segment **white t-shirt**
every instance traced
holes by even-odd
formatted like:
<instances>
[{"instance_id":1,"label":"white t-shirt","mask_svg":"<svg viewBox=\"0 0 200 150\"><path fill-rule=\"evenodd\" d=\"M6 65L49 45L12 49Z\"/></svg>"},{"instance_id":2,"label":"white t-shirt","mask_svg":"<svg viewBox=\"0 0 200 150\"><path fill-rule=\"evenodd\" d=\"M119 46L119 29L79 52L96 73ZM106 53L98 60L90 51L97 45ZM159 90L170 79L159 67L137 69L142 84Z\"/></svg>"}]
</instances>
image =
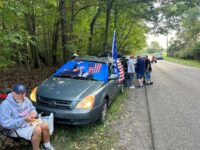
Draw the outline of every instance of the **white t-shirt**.
<instances>
[{"instance_id":1,"label":"white t-shirt","mask_svg":"<svg viewBox=\"0 0 200 150\"><path fill-rule=\"evenodd\" d=\"M126 72L131 73L135 73L135 65L133 64L135 64L133 60L131 59L129 59L127 63L128 67L128 71Z\"/></svg>"}]
</instances>

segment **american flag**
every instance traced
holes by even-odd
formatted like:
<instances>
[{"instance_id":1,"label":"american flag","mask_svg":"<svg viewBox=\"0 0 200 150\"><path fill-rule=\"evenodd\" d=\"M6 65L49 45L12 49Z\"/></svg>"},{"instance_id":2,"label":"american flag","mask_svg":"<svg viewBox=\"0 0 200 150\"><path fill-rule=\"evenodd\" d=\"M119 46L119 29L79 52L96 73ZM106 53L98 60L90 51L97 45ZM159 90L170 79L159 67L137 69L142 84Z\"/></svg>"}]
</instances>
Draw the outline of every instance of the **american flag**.
<instances>
[{"instance_id":1,"label":"american flag","mask_svg":"<svg viewBox=\"0 0 200 150\"><path fill-rule=\"evenodd\" d=\"M124 71L121 63L118 59L117 61L117 50L116 35L116 31L115 29L113 37L112 50L112 55L114 62L113 63L114 67L114 71L117 75L118 73L118 75L119 81L118 79L119 83L122 83L125 77L124 75Z\"/></svg>"},{"instance_id":2,"label":"american flag","mask_svg":"<svg viewBox=\"0 0 200 150\"><path fill-rule=\"evenodd\" d=\"M119 77L118 75L119 79L119 83L120 83L124 80L125 76L124 75L124 71L121 63L118 59L117 64L117 65L119 72L118 73Z\"/></svg>"},{"instance_id":3,"label":"american flag","mask_svg":"<svg viewBox=\"0 0 200 150\"><path fill-rule=\"evenodd\" d=\"M101 63L95 63L93 67L93 65L91 66L89 66L89 68L88 72L91 73L99 73L101 69L102 65Z\"/></svg>"}]
</instances>

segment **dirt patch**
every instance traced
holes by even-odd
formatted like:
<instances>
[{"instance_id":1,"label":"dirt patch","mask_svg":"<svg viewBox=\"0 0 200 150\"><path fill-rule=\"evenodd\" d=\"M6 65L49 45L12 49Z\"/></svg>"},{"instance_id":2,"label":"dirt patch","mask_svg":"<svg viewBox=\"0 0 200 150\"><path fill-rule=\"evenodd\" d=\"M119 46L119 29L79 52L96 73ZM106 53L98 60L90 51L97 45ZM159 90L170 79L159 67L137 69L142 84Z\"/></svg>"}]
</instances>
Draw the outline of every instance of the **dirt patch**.
<instances>
[{"instance_id":1,"label":"dirt patch","mask_svg":"<svg viewBox=\"0 0 200 150\"><path fill-rule=\"evenodd\" d=\"M115 149L120 150L151 150L152 148L150 131L150 127L149 122L147 104L146 102L145 89L143 88L133 90L129 90L129 94L128 98L125 102L122 107L122 111L117 122L115 123L114 127L115 131L119 133L119 140L117 144Z\"/></svg>"},{"instance_id":2,"label":"dirt patch","mask_svg":"<svg viewBox=\"0 0 200 150\"><path fill-rule=\"evenodd\" d=\"M54 73L54 71L58 68L56 67L47 67L39 69L29 69L29 70L22 66L13 66L15 67L7 68L5 71L1 70L0 71L0 77L1 75L0 82L0 90L1 90L6 87L9 88L11 88L14 84L18 83L22 83L26 85L28 88L28 93L30 93L30 92L34 87L39 85L42 81Z\"/></svg>"}]
</instances>

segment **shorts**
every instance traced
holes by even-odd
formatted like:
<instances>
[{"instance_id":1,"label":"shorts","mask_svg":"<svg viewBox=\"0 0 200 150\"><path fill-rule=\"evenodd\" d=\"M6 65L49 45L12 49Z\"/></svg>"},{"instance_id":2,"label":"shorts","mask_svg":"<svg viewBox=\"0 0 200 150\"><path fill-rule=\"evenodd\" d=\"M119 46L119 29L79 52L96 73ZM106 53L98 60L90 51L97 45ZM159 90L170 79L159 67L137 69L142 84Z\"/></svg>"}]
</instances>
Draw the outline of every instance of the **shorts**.
<instances>
[{"instance_id":1,"label":"shorts","mask_svg":"<svg viewBox=\"0 0 200 150\"><path fill-rule=\"evenodd\" d=\"M17 134L21 137L27 140L31 141L33 132L35 127L36 126L27 125L27 126L20 128L16 129L17 135L15 132L10 135L13 137L18 137Z\"/></svg>"},{"instance_id":2,"label":"shorts","mask_svg":"<svg viewBox=\"0 0 200 150\"><path fill-rule=\"evenodd\" d=\"M144 77L144 74L142 73L137 73L137 79L140 79Z\"/></svg>"}]
</instances>

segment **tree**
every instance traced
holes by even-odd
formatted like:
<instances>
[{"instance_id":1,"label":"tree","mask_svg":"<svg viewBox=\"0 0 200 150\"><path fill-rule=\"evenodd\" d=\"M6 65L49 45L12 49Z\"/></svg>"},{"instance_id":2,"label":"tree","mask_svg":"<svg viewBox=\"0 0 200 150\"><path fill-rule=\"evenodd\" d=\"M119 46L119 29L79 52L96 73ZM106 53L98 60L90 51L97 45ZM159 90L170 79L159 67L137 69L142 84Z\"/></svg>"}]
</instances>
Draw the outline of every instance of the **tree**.
<instances>
[{"instance_id":1,"label":"tree","mask_svg":"<svg viewBox=\"0 0 200 150\"><path fill-rule=\"evenodd\" d=\"M63 62L65 62L68 58L69 60L69 56L67 56L67 43L66 28L66 4L65 0L59 0L59 5L61 24L61 30L62 42L63 58Z\"/></svg>"},{"instance_id":2,"label":"tree","mask_svg":"<svg viewBox=\"0 0 200 150\"><path fill-rule=\"evenodd\" d=\"M79 51L80 55L85 55L89 54L96 55L106 50L111 51L113 31L116 27L117 31L117 38L118 50L119 52L130 53L134 52L145 47L145 35L148 31L148 29L145 25L144 20L153 20L155 17L154 9L152 3L154 1L138 0L130 0L126 1L116 0L69 0L71 1L60 0L56 1L52 0L41 1L37 0L20 1L10 0L4 1L4 8L1 0L0 5L0 16L4 18L4 21L0 22L0 36L1 34L0 54L3 50L7 53L5 59L9 62L14 62L18 64L28 64L26 65L34 64L34 67L37 67L54 64L59 64L69 59L72 52ZM3 9L5 13L1 13Z\"/></svg>"},{"instance_id":3,"label":"tree","mask_svg":"<svg viewBox=\"0 0 200 150\"><path fill-rule=\"evenodd\" d=\"M102 10L100 3L100 0L97 0L97 5L96 12L93 18L92 19L91 23L90 24L90 32L89 39L88 50L88 54L90 54L92 49L93 49L92 45L94 33L94 28L96 21L98 18Z\"/></svg>"},{"instance_id":4,"label":"tree","mask_svg":"<svg viewBox=\"0 0 200 150\"><path fill-rule=\"evenodd\" d=\"M183 18L182 23L183 32L184 32L186 37L188 37L188 39L192 39L195 42L197 42L199 38L200 30L200 9L196 7L192 8L185 12L185 14Z\"/></svg>"}]
</instances>

